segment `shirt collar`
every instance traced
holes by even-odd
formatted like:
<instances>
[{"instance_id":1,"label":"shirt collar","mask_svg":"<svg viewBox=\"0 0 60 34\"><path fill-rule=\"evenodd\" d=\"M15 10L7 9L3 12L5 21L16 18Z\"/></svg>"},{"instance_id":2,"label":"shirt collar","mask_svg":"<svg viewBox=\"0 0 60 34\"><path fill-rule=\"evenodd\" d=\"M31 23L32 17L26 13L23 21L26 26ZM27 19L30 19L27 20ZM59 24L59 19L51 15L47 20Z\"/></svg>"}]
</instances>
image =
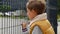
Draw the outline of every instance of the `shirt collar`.
<instances>
[{"instance_id":1,"label":"shirt collar","mask_svg":"<svg viewBox=\"0 0 60 34\"><path fill-rule=\"evenodd\" d=\"M30 25L29 26L34 22L38 20L48 19L47 18L47 14L45 13L38 15L30 21Z\"/></svg>"}]
</instances>

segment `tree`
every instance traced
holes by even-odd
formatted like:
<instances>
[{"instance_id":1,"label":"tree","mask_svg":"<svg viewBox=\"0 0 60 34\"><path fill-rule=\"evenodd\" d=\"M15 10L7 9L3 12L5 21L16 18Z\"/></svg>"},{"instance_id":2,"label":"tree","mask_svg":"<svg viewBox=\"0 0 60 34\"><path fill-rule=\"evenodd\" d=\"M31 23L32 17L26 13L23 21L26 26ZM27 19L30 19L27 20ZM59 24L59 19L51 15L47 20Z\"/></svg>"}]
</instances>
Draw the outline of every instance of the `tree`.
<instances>
[{"instance_id":1,"label":"tree","mask_svg":"<svg viewBox=\"0 0 60 34\"><path fill-rule=\"evenodd\" d=\"M5 16L5 12L9 12L7 11L11 10L11 6L7 5L0 5L0 12L2 12Z\"/></svg>"},{"instance_id":2,"label":"tree","mask_svg":"<svg viewBox=\"0 0 60 34\"><path fill-rule=\"evenodd\" d=\"M58 13L56 14L60 15L60 0L58 0Z\"/></svg>"},{"instance_id":3,"label":"tree","mask_svg":"<svg viewBox=\"0 0 60 34\"><path fill-rule=\"evenodd\" d=\"M0 5L0 10L1 12L5 12L11 10L11 6L4 5Z\"/></svg>"}]
</instances>

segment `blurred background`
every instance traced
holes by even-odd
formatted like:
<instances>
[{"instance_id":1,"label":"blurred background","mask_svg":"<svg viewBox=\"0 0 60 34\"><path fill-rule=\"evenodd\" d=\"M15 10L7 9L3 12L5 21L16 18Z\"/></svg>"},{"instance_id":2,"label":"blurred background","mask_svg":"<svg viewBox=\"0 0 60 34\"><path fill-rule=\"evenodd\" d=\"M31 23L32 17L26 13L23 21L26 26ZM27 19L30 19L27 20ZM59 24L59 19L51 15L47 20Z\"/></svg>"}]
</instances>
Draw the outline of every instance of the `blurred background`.
<instances>
[{"instance_id":1,"label":"blurred background","mask_svg":"<svg viewBox=\"0 0 60 34\"><path fill-rule=\"evenodd\" d=\"M0 34L23 34L22 31L21 23L25 22L29 22L27 21L29 20L26 13L26 3L29 1L27 0L0 0ZM60 0L46 0L46 11L48 15L47 14L48 18L48 19L51 23L54 28L55 28L56 25L57 28L57 32L56 30L57 34L60 34Z\"/></svg>"},{"instance_id":2,"label":"blurred background","mask_svg":"<svg viewBox=\"0 0 60 34\"><path fill-rule=\"evenodd\" d=\"M57 18L60 23L60 0L58 0L58 7Z\"/></svg>"}]
</instances>

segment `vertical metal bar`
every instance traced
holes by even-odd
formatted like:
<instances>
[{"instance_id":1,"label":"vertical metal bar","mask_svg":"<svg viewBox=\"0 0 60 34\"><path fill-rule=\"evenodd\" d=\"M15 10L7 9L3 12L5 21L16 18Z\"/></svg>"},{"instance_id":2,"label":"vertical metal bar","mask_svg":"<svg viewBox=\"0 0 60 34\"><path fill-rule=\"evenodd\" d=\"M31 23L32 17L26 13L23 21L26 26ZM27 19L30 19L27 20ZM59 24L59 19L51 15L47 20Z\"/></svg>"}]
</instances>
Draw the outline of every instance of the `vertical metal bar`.
<instances>
[{"instance_id":1,"label":"vertical metal bar","mask_svg":"<svg viewBox=\"0 0 60 34\"><path fill-rule=\"evenodd\" d=\"M3 34L3 15L2 17L2 34ZM2 1L2 6L3 4L3 0Z\"/></svg>"},{"instance_id":2,"label":"vertical metal bar","mask_svg":"<svg viewBox=\"0 0 60 34\"><path fill-rule=\"evenodd\" d=\"M50 0L46 1L48 2L47 6L48 4L47 10L48 10L47 13L48 19L52 25L56 33L57 34L57 24L58 26L57 22L57 0ZM54 9L52 9L53 7ZM50 7L51 7L52 8L50 8ZM49 8L48 8L48 7L49 7ZM56 8L56 9L55 9L55 8Z\"/></svg>"}]
</instances>

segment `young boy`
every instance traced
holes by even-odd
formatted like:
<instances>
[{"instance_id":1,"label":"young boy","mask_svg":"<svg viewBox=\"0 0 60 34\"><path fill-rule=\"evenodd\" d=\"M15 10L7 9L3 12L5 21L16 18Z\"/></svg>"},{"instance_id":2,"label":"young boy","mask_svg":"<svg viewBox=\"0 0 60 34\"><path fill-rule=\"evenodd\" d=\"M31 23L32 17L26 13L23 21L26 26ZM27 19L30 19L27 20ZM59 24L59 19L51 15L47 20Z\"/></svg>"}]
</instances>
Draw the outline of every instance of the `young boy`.
<instances>
[{"instance_id":1,"label":"young boy","mask_svg":"<svg viewBox=\"0 0 60 34\"><path fill-rule=\"evenodd\" d=\"M27 26L29 27L26 27L27 23L23 23L22 26L22 30L24 33L25 34L55 34L55 33L50 23L47 19L47 14L45 12L45 4L43 2L39 1L30 1L29 3L28 1L26 8L27 6L27 14L30 20L31 20L29 25Z\"/></svg>"}]
</instances>

